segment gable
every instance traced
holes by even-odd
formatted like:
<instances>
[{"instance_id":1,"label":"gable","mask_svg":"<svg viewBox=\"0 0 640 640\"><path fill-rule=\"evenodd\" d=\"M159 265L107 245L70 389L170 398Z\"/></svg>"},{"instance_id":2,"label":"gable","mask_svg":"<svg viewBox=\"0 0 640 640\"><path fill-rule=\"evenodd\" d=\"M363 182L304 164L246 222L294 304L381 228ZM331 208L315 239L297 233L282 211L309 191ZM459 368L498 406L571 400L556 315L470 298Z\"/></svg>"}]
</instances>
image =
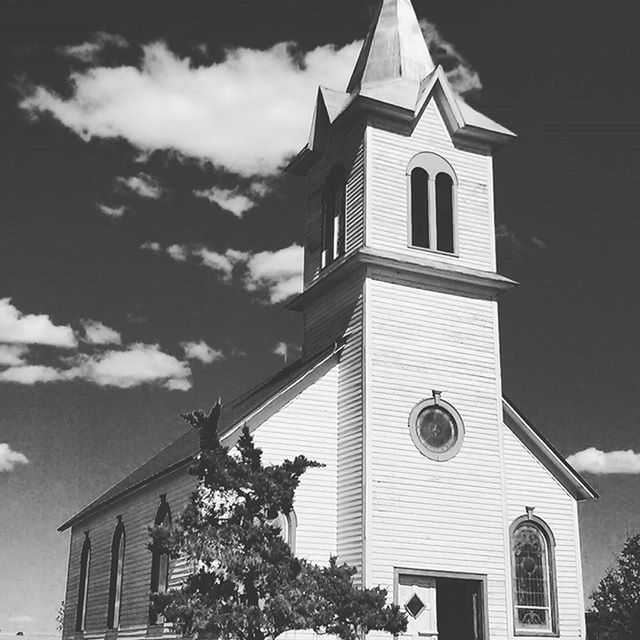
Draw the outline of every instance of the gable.
<instances>
[{"instance_id":1,"label":"gable","mask_svg":"<svg viewBox=\"0 0 640 640\"><path fill-rule=\"evenodd\" d=\"M590 499L595 499L599 497L597 493L551 444L514 406L508 398L503 397L503 409L504 423L513 433L568 493L579 501Z\"/></svg>"}]
</instances>

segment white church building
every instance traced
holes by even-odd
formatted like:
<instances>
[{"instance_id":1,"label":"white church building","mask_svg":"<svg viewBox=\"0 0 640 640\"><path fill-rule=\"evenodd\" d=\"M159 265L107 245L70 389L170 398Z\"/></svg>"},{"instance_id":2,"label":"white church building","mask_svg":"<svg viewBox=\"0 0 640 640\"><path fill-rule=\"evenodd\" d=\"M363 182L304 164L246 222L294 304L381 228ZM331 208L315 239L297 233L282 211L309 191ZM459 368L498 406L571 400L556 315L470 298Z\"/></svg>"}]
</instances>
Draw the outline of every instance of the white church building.
<instances>
[{"instance_id":1,"label":"white church building","mask_svg":"<svg viewBox=\"0 0 640 640\"><path fill-rule=\"evenodd\" d=\"M327 466L305 473L283 531L297 555L324 564L332 553L357 568L360 584L383 587L408 614L407 640L504 640L519 637L586 638L577 503L597 495L502 393L497 298L516 283L496 273L492 156L515 135L469 106L454 93L441 67L434 66L410 0L382 0L345 92L319 89L309 141L287 169L307 179L304 291L287 304L305 323L302 358L224 407L220 423L223 443L232 445L246 423L269 463L302 454ZM171 629L149 614L149 593L179 585L186 567L147 550L149 525L175 519L195 485L187 467L199 447L196 433L188 432L61 526L71 530L64 640L171 637Z\"/></svg>"}]
</instances>

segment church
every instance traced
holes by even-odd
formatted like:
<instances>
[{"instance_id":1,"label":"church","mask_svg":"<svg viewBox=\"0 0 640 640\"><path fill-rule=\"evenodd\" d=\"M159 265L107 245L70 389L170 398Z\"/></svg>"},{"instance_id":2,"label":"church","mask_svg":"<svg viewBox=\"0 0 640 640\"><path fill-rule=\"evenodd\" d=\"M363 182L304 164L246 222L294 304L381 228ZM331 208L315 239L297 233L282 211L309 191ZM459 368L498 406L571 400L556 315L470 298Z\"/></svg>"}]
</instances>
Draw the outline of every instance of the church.
<instances>
[{"instance_id":1,"label":"church","mask_svg":"<svg viewBox=\"0 0 640 640\"><path fill-rule=\"evenodd\" d=\"M244 425L248 425L267 462L276 462L301 454L325 464L304 474L292 512L281 517L282 534L298 555L323 564L333 554L356 568L359 584L384 587L408 615L406 640L504 640L519 637L553 637L575 640L586 638L577 502L597 498L596 494L502 392L497 299L517 283L496 273L492 155L515 137L512 132L472 108L454 93L442 68L434 65L410 0L381 0L345 92L319 88L308 142L287 168L306 179L304 290L286 306L301 315L305 333L301 358L258 386L224 405L219 427L223 443L232 447ZM170 626L149 613L149 593L179 586L188 568L148 549L148 526L175 520L195 484L187 469L199 446L196 433L187 432L62 525L60 531L71 530L64 625L64 640L173 637Z\"/></svg>"}]
</instances>

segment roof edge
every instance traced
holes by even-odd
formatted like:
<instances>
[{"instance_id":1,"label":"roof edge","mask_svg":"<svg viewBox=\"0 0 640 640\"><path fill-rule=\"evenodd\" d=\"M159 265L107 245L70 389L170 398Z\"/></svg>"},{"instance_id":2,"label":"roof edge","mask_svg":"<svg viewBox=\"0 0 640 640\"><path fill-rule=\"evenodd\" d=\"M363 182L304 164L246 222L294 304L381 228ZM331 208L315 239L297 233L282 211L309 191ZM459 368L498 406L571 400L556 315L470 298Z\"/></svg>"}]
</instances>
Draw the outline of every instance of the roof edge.
<instances>
[{"instance_id":1,"label":"roof edge","mask_svg":"<svg viewBox=\"0 0 640 640\"><path fill-rule=\"evenodd\" d=\"M567 490L578 501L593 499L598 499L599 495L583 477L568 463L564 457L524 416L507 396L503 393L503 406L505 423L523 443Z\"/></svg>"}]
</instances>

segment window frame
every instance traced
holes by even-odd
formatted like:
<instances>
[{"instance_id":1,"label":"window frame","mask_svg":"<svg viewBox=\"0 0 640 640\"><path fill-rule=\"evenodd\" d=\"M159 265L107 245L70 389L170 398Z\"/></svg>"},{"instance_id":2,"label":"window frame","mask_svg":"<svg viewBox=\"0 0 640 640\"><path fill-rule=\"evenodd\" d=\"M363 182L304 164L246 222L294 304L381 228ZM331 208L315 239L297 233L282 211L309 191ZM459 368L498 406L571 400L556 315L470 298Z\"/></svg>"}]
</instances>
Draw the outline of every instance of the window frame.
<instances>
[{"instance_id":1,"label":"window frame","mask_svg":"<svg viewBox=\"0 0 640 640\"><path fill-rule=\"evenodd\" d=\"M126 534L124 525L121 514L117 518L118 521L114 531L111 548L111 564L109 588L109 594L107 614L107 629L118 629L120 625L120 620L122 597L125 555L126 547Z\"/></svg>"},{"instance_id":2,"label":"window frame","mask_svg":"<svg viewBox=\"0 0 640 640\"><path fill-rule=\"evenodd\" d=\"M166 593L168 589L170 574L170 560L168 556L157 551L153 551L152 554L150 584L150 593ZM156 512L154 523L155 526L172 526L172 516L170 507L166 499L166 494L160 494L161 503ZM156 616L150 605L149 610L149 625L154 626L158 626L165 623L161 616ZM164 573L164 582L162 579L161 573Z\"/></svg>"},{"instance_id":3,"label":"window frame","mask_svg":"<svg viewBox=\"0 0 640 640\"><path fill-rule=\"evenodd\" d=\"M321 270L329 266L346 253L346 195L347 175L343 164L338 163L333 165L326 178L322 189L321 202L321 219L320 266ZM331 228L331 255L329 255L327 244L327 228ZM328 225L328 219L331 210L331 226ZM337 207L338 197L340 201Z\"/></svg>"},{"instance_id":4,"label":"window frame","mask_svg":"<svg viewBox=\"0 0 640 640\"><path fill-rule=\"evenodd\" d=\"M457 193L459 184L456 173L450 163L443 157L435 153L425 151L414 155L409 162L406 169L407 211L407 246L411 249L421 250L444 256L459 257L458 226L458 210ZM421 169L427 173L427 187L428 247L413 244L412 176L412 172L416 169ZM436 181L440 173L450 176L452 182L451 189L451 198L452 252L438 249L437 210L437 200Z\"/></svg>"},{"instance_id":5,"label":"window frame","mask_svg":"<svg viewBox=\"0 0 640 640\"><path fill-rule=\"evenodd\" d=\"M555 555L555 537L549 525L541 518L532 514L532 508L528 509L528 513L514 520L509 529L510 560L511 568L510 580L511 584L513 626L514 636L527 637L559 637L557 582ZM550 630L545 630L528 629L518 626L518 610L516 584L516 570L514 548L515 535L522 526L530 526L537 530L546 546L547 568L548 576L547 576L549 611L551 621Z\"/></svg>"},{"instance_id":6,"label":"window frame","mask_svg":"<svg viewBox=\"0 0 640 640\"><path fill-rule=\"evenodd\" d=\"M85 531L85 538L81 549L78 594L76 606L76 612L75 631L81 633L85 631L88 599L89 581L92 549L89 531Z\"/></svg>"}]
</instances>

